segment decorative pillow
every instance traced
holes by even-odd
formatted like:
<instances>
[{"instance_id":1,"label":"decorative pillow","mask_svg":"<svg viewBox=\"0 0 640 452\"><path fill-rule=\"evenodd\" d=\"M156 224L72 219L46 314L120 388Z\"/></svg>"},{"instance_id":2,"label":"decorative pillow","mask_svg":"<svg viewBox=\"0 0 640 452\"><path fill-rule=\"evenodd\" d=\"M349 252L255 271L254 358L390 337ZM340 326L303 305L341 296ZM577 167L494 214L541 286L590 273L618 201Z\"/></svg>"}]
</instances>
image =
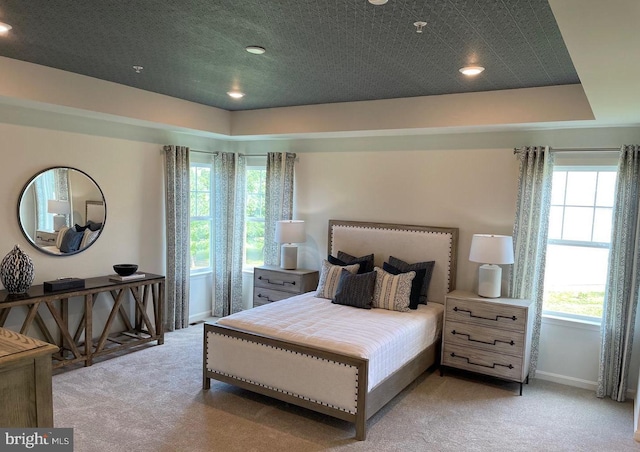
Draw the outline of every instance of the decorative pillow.
<instances>
[{"instance_id":1,"label":"decorative pillow","mask_svg":"<svg viewBox=\"0 0 640 452\"><path fill-rule=\"evenodd\" d=\"M411 283L415 276L415 271L393 275L375 266L376 277L373 302L373 307L404 312L408 311L409 307L411 290Z\"/></svg>"},{"instance_id":2,"label":"decorative pillow","mask_svg":"<svg viewBox=\"0 0 640 452\"><path fill-rule=\"evenodd\" d=\"M102 223L97 223L90 220L87 223L86 227L90 229L92 231L97 231L102 228Z\"/></svg>"},{"instance_id":3,"label":"decorative pillow","mask_svg":"<svg viewBox=\"0 0 640 452\"><path fill-rule=\"evenodd\" d=\"M366 273L373 271L374 263L374 255L372 254L360 257L355 257L341 251L338 251L338 256L337 258L330 255L328 256L328 260L331 264L343 266L356 264L360 264L359 274Z\"/></svg>"},{"instance_id":4,"label":"decorative pillow","mask_svg":"<svg viewBox=\"0 0 640 452\"><path fill-rule=\"evenodd\" d=\"M342 269L344 269L353 274L356 274L359 268L359 264L349 265L344 267L330 264L327 260L323 260L322 267L317 290L316 297L329 299L333 300L339 282Z\"/></svg>"},{"instance_id":5,"label":"decorative pillow","mask_svg":"<svg viewBox=\"0 0 640 452\"><path fill-rule=\"evenodd\" d=\"M74 252L78 250L81 242L85 232L79 232L72 228L68 228L63 237L61 242L60 251L64 253L69 253Z\"/></svg>"},{"instance_id":6,"label":"decorative pillow","mask_svg":"<svg viewBox=\"0 0 640 452\"><path fill-rule=\"evenodd\" d=\"M83 249L93 243L99 234L99 231L93 231L89 229L85 229L84 231L82 240L80 244L79 249Z\"/></svg>"},{"instance_id":7,"label":"decorative pillow","mask_svg":"<svg viewBox=\"0 0 640 452\"><path fill-rule=\"evenodd\" d=\"M56 246L59 250L61 247L63 238L69 228L70 227L64 226L66 227L62 227L58 232L58 234L56 240Z\"/></svg>"},{"instance_id":8,"label":"decorative pillow","mask_svg":"<svg viewBox=\"0 0 640 452\"><path fill-rule=\"evenodd\" d=\"M412 282L410 297L410 301L409 308L413 310L417 309L418 304L420 304L420 294L424 279L426 271L426 269L420 269L418 270L414 270L416 274ZM384 261L383 267L383 271L384 270L393 275L397 275L399 274L406 273Z\"/></svg>"},{"instance_id":9,"label":"decorative pillow","mask_svg":"<svg viewBox=\"0 0 640 452\"><path fill-rule=\"evenodd\" d=\"M341 272L339 281L335 295L331 303L353 306L358 308L371 309L372 302L376 277L376 273L372 271L367 273L359 274L353 274L343 268Z\"/></svg>"},{"instance_id":10,"label":"decorative pillow","mask_svg":"<svg viewBox=\"0 0 640 452\"><path fill-rule=\"evenodd\" d=\"M428 296L428 291L433 271L435 265L435 261L429 261L409 264L397 258L390 256L389 259L389 264L397 268L403 272L416 271L420 269L425 269L426 271L420 293L420 303L427 304Z\"/></svg>"},{"instance_id":11,"label":"decorative pillow","mask_svg":"<svg viewBox=\"0 0 640 452\"><path fill-rule=\"evenodd\" d=\"M80 232L84 232L88 227L88 225L84 226L81 226L77 224L75 224L74 227L76 231Z\"/></svg>"}]
</instances>

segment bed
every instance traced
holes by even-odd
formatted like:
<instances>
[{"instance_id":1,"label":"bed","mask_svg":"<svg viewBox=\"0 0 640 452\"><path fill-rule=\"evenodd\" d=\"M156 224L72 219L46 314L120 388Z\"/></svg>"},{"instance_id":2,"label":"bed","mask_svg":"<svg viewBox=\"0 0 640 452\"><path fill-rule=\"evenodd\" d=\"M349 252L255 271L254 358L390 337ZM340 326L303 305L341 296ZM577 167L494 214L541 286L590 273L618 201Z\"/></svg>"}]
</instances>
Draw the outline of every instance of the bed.
<instances>
[{"instance_id":1,"label":"bed","mask_svg":"<svg viewBox=\"0 0 640 452\"><path fill-rule=\"evenodd\" d=\"M357 257L373 253L375 266L380 267L391 255L408 262L435 261L428 293L428 303L411 312L400 312L377 309L366 310L331 303L312 292L242 312L205 324L203 354L203 389L210 389L210 380L214 379L348 421L355 424L356 440L366 439L366 421L417 377L438 361L439 353L444 295L455 288L458 229L451 228L329 220L328 254L335 256L340 251ZM330 323L322 323L326 312Z\"/></svg>"}]
</instances>

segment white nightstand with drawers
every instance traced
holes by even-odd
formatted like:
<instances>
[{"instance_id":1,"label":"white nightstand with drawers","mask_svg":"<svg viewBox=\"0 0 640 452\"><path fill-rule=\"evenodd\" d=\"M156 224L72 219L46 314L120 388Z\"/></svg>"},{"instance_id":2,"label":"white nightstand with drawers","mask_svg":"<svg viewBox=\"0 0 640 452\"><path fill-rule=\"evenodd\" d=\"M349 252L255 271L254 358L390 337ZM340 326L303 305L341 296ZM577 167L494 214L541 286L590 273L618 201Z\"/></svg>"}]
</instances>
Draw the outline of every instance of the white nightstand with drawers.
<instances>
[{"instance_id":1,"label":"white nightstand with drawers","mask_svg":"<svg viewBox=\"0 0 640 452\"><path fill-rule=\"evenodd\" d=\"M522 395L522 384L529 378L530 347L535 309L532 301L518 299L496 298L483 298L469 292L456 290L446 295L444 317L441 365L462 369L520 383L520 395Z\"/></svg>"},{"instance_id":2,"label":"white nightstand with drawers","mask_svg":"<svg viewBox=\"0 0 640 452\"><path fill-rule=\"evenodd\" d=\"M286 270L276 266L263 266L254 268L253 308L271 302L277 301L317 289L319 277L319 272L315 270L295 269L297 270Z\"/></svg>"}]
</instances>

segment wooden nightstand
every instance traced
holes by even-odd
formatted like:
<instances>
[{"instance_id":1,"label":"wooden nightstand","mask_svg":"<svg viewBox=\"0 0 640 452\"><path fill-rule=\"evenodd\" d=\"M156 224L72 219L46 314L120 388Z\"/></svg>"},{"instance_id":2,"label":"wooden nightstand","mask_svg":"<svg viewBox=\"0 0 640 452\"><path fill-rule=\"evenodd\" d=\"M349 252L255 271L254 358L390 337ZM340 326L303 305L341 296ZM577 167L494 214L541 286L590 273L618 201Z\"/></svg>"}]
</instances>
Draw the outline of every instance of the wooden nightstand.
<instances>
[{"instance_id":1,"label":"wooden nightstand","mask_svg":"<svg viewBox=\"0 0 640 452\"><path fill-rule=\"evenodd\" d=\"M43 246L51 246L55 245L58 236L58 232L50 231L36 230L36 244Z\"/></svg>"},{"instance_id":2,"label":"wooden nightstand","mask_svg":"<svg viewBox=\"0 0 640 452\"><path fill-rule=\"evenodd\" d=\"M528 379L530 356L530 347L535 309L532 301L527 300L500 298L493 299L480 297L470 292L454 291L446 295L444 317L441 365L467 370L520 383L520 395L522 395L522 385Z\"/></svg>"},{"instance_id":3,"label":"wooden nightstand","mask_svg":"<svg viewBox=\"0 0 640 452\"><path fill-rule=\"evenodd\" d=\"M315 270L295 269L297 270L285 270L275 266L263 266L254 268L254 281L253 306L256 307L270 302L277 301L299 294L315 290L317 288L319 277L319 272Z\"/></svg>"}]
</instances>

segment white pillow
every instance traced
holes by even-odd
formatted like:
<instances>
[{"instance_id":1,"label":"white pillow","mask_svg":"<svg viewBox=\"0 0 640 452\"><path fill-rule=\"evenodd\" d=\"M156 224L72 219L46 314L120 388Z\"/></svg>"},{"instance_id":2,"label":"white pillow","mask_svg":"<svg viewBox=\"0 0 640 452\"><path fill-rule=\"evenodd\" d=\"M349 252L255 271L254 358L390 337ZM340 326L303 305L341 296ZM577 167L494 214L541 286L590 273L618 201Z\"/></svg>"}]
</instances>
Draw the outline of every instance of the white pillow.
<instances>
[{"instance_id":1,"label":"white pillow","mask_svg":"<svg viewBox=\"0 0 640 452\"><path fill-rule=\"evenodd\" d=\"M404 312L409 311L410 297L412 281L417 273L414 271L393 275L378 267L375 267L376 277L373 300L373 307Z\"/></svg>"},{"instance_id":2,"label":"white pillow","mask_svg":"<svg viewBox=\"0 0 640 452\"><path fill-rule=\"evenodd\" d=\"M101 230L91 231L88 227L84 232L83 236L79 249L83 249L85 248L94 242L98 235L100 231Z\"/></svg>"},{"instance_id":3,"label":"white pillow","mask_svg":"<svg viewBox=\"0 0 640 452\"><path fill-rule=\"evenodd\" d=\"M316 297L329 299L333 300L338 286L342 270L345 269L351 273L356 274L360 266L359 264L348 265L346 266L332 265L327 260L323 260L320 278L316 294Z\"/></svg>"},{"instance_id":4,"label":"white pillow","mask_svg":"<svg viewBox=\"0 0 640 452\"><path fill-rule=\"evenodd\" d=\"M58 235L56 239L56 244L55 244L58 249L60 249L62 242L64 236L69 228L70 227L64 226L58 231Z\"/></svg>"}]
</instances>

